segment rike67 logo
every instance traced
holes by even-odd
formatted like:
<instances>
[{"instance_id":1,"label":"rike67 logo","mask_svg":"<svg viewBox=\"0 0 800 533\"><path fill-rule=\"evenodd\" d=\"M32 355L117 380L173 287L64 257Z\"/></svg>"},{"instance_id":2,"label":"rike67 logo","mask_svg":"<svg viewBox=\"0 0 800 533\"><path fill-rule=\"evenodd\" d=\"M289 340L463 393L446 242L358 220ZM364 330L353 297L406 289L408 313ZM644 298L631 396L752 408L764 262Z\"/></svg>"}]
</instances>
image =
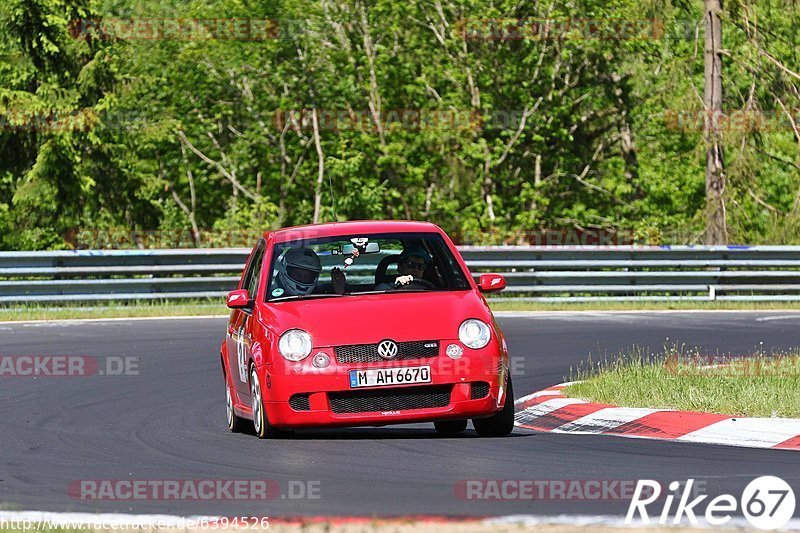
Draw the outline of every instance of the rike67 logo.
<instances>
[{"instance_id":1,"label":"rike67 logo","mask_svg":"<svg viewBox=\"0 0 800 533\"><path fill-rule=\"evenodd\" d=\"M773 530L783 527L793 516L796 504L795 495L790 485L782 479L774 476L762 476L751 481L745 488L738 500L732 495L728 494L719 495L707 502L703 516L710 526L722 526L730 521L734 513L741 512L752 527L764 530ZM701 494L692 500L694 479L689 479L684 483L674 481L670 483L657 519L653 515L653 520L662 525L669 523L679 525L685 516L691 525L698 525L696 507L709 497ZM643 525L652 523L647 507L655 503L662 495L662 484L653 480L639 480L626 516L625 524L633 524L637 516ZM656 504L651 506L650 512L658 511ZM673 507L676 499L678 503Z\"/></svg>"}]
</instances>

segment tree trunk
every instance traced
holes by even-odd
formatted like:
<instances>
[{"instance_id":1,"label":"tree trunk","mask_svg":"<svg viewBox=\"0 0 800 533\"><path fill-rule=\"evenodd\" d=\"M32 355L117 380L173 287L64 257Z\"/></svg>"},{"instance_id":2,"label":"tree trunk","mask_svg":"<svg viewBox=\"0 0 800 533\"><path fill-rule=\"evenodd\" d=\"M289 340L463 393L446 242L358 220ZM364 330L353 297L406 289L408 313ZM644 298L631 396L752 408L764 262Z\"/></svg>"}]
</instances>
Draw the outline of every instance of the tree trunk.
<instances>
[{"instance_id":1,"label":"tree trunk","mask_svg":"<svg viewBox=\"0 0 800 533\"><path fill-rule=\"evenodd\" d=\"M706 200L705 204L706 216L705 244L727 244L726 214L724 200L725 180L722 139L719 123L722 104L722 33L720 16L721 0L705 0L704 70L705 74L704 101L706 113L704 127L704 133L706 148L706 167L705 180Z\"/></svg>"},{"instance_id":2,"label":"tree trunk","mask_svg":"<svg viewBox=\"0 0 800 533\"><path fill-rule=\"evenodd\" d=\"M624 179L633 189L632 198L637 199L643 199L645 194L641 187L639 176L639 167L637 150L633 134L629 110L633 107L630 102L630 98L628 86L628 81L624 75L615 72L610 76L614 83L613 92L619 115L618 129L620 141L621 156L624 162Z\"/></svg>"},{"instance_id":3,"label":"tree trunk","mask_svg":"<svg viewBox=\"0 0 800 533\"><path fill-rule=\"evenodd\" d=\"M312 107L312 121L315 147L318 155L318 173L315 190L314 201L313 223L316 224L320 222L321 200L323 179L324 177L324 155L321 144L317 111L316 107Z\"/></svg>"},{"instance_id":4,"label":"tree trunk","mask_svg":"<svg viewBox=\"0 0 800 533\"><path fill-rule=\"evenodd\" d=\"M541 168L542 158L541 154L536 154L534 161L534 186L533 197L530 203L530 211L535 213L538 209L538 205L536 199L538 195L541 184L542 174ZM536 215L538 219L538 214L536 214Z\"/></svg>"}]
</instances>

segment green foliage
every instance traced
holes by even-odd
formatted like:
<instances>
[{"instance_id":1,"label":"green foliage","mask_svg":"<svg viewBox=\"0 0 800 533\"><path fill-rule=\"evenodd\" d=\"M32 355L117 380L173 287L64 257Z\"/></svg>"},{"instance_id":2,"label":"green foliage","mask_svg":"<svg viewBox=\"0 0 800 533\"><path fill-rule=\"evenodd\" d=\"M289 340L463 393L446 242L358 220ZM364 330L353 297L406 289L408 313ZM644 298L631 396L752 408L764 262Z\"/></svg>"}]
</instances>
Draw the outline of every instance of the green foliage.
<instances>
[{"instance_id":1,"label":"green foliage","mask_svg":"<svg viewBox=\"0 0 800 533\"><path fill-rule=\"evenodd\" d=\"M529 233L546 228L620 231L650 242L697 242L703 230L705 148L701 129L676 127L675 114L702 111L702 1L560 0L554 3L472 0L269 1L211 0L9 0L0 7L0 112L0 247L15 249L57 248L76 244L66 236L109 230L257 230L329 220L408 218L434 221L459 241L478 243L526 242ZM771 128L725 131L728 222L733 242L800 243L796 224L800 183L799 141L781 110L800 108L800 92L790 70L799 64L796 28L800 6L775 0L740 0L724 3L725 109L775 114ZM587 38L577 24L539 26L563 34L507 38L490 32L486 20L562 21L644 21L634 38ZM143 32L163 29L158 20L244 20L258 38L223 28L217 39L186 28L168 38L140 38L124 23L137 20Z\"/></svg>"}]
</instances>

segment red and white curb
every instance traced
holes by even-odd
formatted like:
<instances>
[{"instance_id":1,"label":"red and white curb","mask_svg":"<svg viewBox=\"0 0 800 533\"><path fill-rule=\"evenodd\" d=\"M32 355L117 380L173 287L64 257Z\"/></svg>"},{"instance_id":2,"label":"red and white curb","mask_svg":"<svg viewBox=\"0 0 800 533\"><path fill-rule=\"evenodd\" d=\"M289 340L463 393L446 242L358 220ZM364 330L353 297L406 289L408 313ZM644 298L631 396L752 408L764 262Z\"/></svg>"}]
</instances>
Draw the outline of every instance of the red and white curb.
<instances>
[{"instance_id":1,"label":"red and white curb","mask_svg":"<svg viewBox=\"0 0 800 533\"><path fill-rule=\"evenodd\" d=\"M746 447L786 449L800 451L800 419L780 418L752 418L667 409L627 408L590 402L564 396L561 390L570 383L563 383L521 398L516 401L516 427L558 433L595 434L713 444Z\"/></svg>"}]
</instances>

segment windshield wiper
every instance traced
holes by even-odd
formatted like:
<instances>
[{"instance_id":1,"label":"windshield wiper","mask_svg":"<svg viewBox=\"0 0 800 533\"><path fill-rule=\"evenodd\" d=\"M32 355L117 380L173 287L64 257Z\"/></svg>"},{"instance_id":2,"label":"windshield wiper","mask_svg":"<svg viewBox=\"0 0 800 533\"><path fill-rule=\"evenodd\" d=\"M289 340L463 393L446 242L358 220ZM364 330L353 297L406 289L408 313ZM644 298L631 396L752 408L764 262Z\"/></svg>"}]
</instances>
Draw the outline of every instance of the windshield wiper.
<instances>
[{"instance_id":1,"label":"windshield wiper","mask_svg":"<svg viewBox=\"0 0 800 533\"><path fill-rule=\"evenodd\" d=\"M453 289L443 289L439 288L433 289L409 289L394 288L390 289L367 291L352 293L349 294L358 295L383 294L389 293L393 294L404 293L431 292L436 292L452 290Z\"/></svg>"},{"instance_id":2,"label":"windshield wiper","mask_svg":"<svg viewBox=\"0 0 800 533\"><path fill-rule=\"evenodd\" d=\"M322 298L335 297L339 297L343 296L347 294L329 293L319 293L321 294L298 295L294 295L272 298L274 299L269 300L270 302L285 301L290 300L311 299Z\"/></svg>"},{"instance_id":3,"label":"windshield wiper","mask_svg":"<svg viewBox=\"0 0 800 533\"><path fill-rule=\"evenodd\" d=\"M395 290L391 289L386 289L384 290L378 290L364 291L353 293L349 293L347 294L356 295L362 295L381 294L393 292L395 292Z\"/></svg>"}]
</instances>

